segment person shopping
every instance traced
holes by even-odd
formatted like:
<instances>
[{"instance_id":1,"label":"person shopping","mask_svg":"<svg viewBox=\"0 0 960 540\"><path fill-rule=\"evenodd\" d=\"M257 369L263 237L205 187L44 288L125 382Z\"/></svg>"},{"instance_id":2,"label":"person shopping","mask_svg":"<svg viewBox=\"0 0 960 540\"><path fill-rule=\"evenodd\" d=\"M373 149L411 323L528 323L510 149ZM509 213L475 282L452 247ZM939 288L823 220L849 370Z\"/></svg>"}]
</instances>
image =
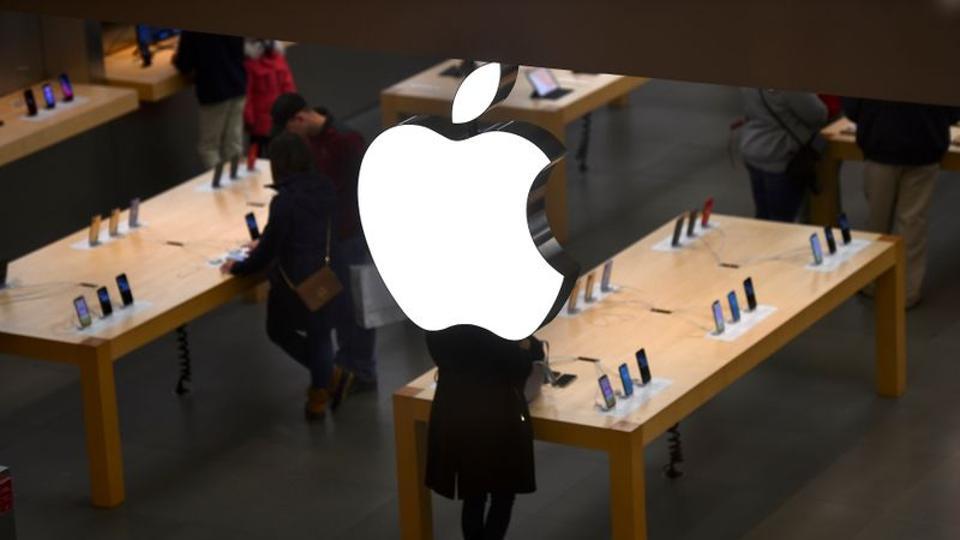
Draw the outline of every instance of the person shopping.
<instances>
[{"instance_id":1,"label":"person shopping","mask_svg":"<svg viewBox=\"0 0 960 540\"><path fill-rule=\"evenodd\" d=\"M827 108L816 94L753 88L742 88L741 94L745 109L746 120L742 128L740 146L741 154L749 172L757 218L785 222L796 221L807 190L816 183L813 167L814 155L823 152L825 141L817 135L827 122Z\"/></svg>"},{"instance_id":2,"label":"person shopping","mask_svg":"<svg viewBox=\"0 0 960 540\"><path fill-rule=\"evenodd\" d=\"M270 143L269 156L277 194L270 202L269 219L259 241L252 243L249 256L241 262L227 261L221 268L222 272L237 275L247 275L269 270L270 288L267 304L267 333L270 339L310 372L310 384L305 410L307 418L313 420L322 418L331 403L331 395L339 383L340 371L334 369L329 310L327 306L311 313L290 285L300 283L323 266L328 247L328 235L335 204L335 197L330 182L315 171L310 151L302 139L294 134L283 133Z\"/></svg>"},{"instance_id":3,"label":"person shopping","mask_svg":"<svg viewBox=\"0 0 960 540\"><path fill-rule=\"evenodd\" d=\"M461 524L465 540L491 540L504 538L509 524L516 493L532 493L536 488L535 480L532 424L523 390L533 362L544 358L543 344L533 336L518 342L506 340L484 329L469 325L461 325L426 334L428 351L438 368L437 384L429 421L426 475L426 486L442 496L463 501Z\"/></svg>"}]
</instances>

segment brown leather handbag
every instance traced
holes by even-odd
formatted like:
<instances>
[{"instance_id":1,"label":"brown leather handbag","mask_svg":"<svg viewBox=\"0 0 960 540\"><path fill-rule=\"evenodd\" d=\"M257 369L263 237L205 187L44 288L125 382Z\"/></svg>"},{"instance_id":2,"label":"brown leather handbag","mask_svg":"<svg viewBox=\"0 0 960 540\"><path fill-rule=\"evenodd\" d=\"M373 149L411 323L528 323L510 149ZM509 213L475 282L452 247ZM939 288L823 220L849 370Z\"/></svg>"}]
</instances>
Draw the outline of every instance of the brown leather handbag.
<instances>
[{"instance_id":1,"label":"brown leather handbag","mask_svg":"<svg viewBox=\"0 0 960 540\"><path fill-rule=\"evenodd\" d=\"M316 312L328 303L342 291L342 284L330 266L331 237L332 221L328 221L326 251L323 267L306 278L298 285L294 285L281 266L280 272L287 285L297 294L310 312Z\"/></svg>"}]
</instances>

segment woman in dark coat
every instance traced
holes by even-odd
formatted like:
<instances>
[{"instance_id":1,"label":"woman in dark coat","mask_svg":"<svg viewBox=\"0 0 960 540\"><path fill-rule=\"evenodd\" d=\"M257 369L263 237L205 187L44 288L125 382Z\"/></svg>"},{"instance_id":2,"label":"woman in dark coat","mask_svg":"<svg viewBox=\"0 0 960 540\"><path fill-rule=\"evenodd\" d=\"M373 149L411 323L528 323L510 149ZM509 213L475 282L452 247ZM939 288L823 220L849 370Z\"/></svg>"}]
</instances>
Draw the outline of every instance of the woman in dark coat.
<instances>
[{"instance_id":1,"label":"woman in dark coat","mask_svg":"<svg viewBox=\"0 0 960 540\"><path fill-rule=\"evenodd\" d=\"M438 380L429 423L426 485L440 495L463 500L462 525L465 540L503 539L508 526L515 494L532 492L536 489L534 467L532 426L523 390L533 362L544 358L542 343L533 337L519 342L505 340L484 329L467 324L427 333L426 341L429 351L438 368ZM488 497L490 501L489 513L485 513Z\"/></svg>"},{"instance_id":2,"label":"woman in dark coat","mask_svg":"<svg viewBox=\"0 0 960 540\"><path fill-rule=\"evenodd\" d=\"M259 241L252 242L249 257L240 262L227 261L220 271L237 275L247 275L268 270L271 285L267 303L267 333L270 339L310 372L310 386L304 412L309 420L322 419L329 404L334 405L332 393L337 386L339 373L334 370L330 323L326 308L311 313L289 284L298 284L323 266L327 247L328 230L335 203L335 195L331 181L315 171L310 150L300 137L291 133L282 133L270 143L269 156L277 195L271 200L269 218Z\"/></svg>"}]
</instances>

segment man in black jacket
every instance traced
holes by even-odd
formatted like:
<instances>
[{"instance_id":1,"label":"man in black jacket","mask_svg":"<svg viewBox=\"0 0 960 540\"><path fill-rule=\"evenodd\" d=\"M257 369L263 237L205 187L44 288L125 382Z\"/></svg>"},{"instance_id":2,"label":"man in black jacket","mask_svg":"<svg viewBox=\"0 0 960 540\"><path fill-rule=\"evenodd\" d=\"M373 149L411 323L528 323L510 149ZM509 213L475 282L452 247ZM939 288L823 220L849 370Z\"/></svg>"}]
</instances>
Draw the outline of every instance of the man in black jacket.
<instances>
[{"instance_id":1,"label":"man in black jacket","mask_svg":"<svg viewBox=\"0 0 960 540\"><path fill-rule=\"evenodd\" d=\"M940 163L950 144L950 126L960 120L957 109L949 107L867 99L844 99L844 112L857 126L857 143L863 152L866 160L864 168L864 188L869 208L869 229L881 233L898 233L904 237L907 263L906 295L907 307L913 307L920 301L922 283L926 267L927 216Z\"/></svg>"},{"instance_id":2,"label":"man in black jacket","mask_svg":"<svg viewBox=\"0 0 960 540\"><path fill-rule=\"evenodd\" d=\"M247 84L244 63L244 39L240 37L184 31L181 36L173 62L178 71L194 78L196 95L199 103L199 133L198 152L205 168L210 169L218 163L243 155L243 114Z\"/></svg>"}]
</instances>

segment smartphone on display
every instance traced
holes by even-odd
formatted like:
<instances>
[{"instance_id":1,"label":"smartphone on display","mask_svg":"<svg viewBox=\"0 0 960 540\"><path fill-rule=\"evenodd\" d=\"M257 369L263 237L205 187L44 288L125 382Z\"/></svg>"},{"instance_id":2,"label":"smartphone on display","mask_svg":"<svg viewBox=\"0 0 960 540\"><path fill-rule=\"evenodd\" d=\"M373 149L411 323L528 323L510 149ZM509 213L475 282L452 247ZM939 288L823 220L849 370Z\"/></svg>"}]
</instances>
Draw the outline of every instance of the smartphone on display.
<instances>
[{"instance_id":1,"label":"smartphone on display","mask_svg":"<svg viewBox=\"0 0 960 540\"><path fill-rule=\"evenodd\" d=\"M246 166L248 171L254 171L257 157L259 153L259 144L255 142L250 144L247 155Z\"/></svg>"},{"instance_id":2,"label":"smartphone on display","mask_svg":"<svg viewBox=\"0 0 960 540\"><path fill-rule=\"evenodd\" d=\"M560 86L551 70L544 68L536 68L526 71L526 76L538 97L548 97L553 95L560 90Z\"/></svg>"},{"instance_id":3,"label":"smartphone on display","mask_svg":"<svg viewBox=\"0 0 960 540\"><path fill-rule=\"evenodd\" d=\"M608 377L606 375L602 375L598 380L601 391L603 397L606 410L612 409L616 405L616 400L614 392Z\"/></svg>"},{"instance_id":4,"label":"smartphone on display","mask_svg":"<svg viewBox=\"0 0 960 540\"><path fill-rule=\"evenodd\" d=\"M814 265L818 265L822 264L823 260L822 248L817 233L812 233L809 239L814 261Z\"/></svg>"},{"instance_id":5,"label":"smartphone on display","mask_svg":"<svg viewBox=\"0 0 960 540\"><path fill-rule=\"evenodd\" d=\"M712 304L712 312L714 320L715 326L715 333L719 335L723 333L725 329L725 326L723 313L722 306L719 299Z\"/></svg>"},{"instance_id":6,"label":"smartphone on display","mask_svg":"<svg viewBox=\"0 0 960 540\"><path fill-rule=\"evenodd\" d=\"M737 297L735 291L730 291L727 296L729 307L731 314L731 321L735 323L739 322L741 317L739 305Z\"/></svg>"},{"instance_id":7,"label":"smartphone on display","mask_svg":"<svg viewBox=\"0 0 960 540\"><path fill-rule=\"evenodd\" d=\"M611 282L613 262L612 260L608 260L603 267L601 281L601 291L606 292L611 291Z\"/></svg>"},{"instance_id":8,"label":"smartphone on display","mask_svg":"<svg viewBox=\"0 0 960 540\"><path fill-rule=\"evenodd\" d=\"M694 209L689 212L688 218L686 235L689 237L693 237L695 233L695 229L696 221L698 214L698 210Z\"/></svg>"},{"instance_id":9,"label":"smartphone on display","mask_svg":"<svg viewBox=\"0 0 960 540\"><path fill-rule=\"evenodd\" d=\"M831 226L824 226L824 232L829 254L833 255L836 253L837 247L833 232Z\"/></svg>"},{"instance_id":10,"label":"smartphone on display","mask_svg":"<svg viewBox=\"0 0 960 540\"><path fill-rule=\"evenodd\" d=\"M139 226L138 216L139 212L140 198L135 198L131 200L128 216L128 225L130 229L135 228Z\"/></svg>"},{"instance_id":11,"label":"smartphone on display","mask_svg":"<svg viewBox=\"0 0 960 540\"><path fill-rule=\"evenodd\" d=\"M580 284L578 279L571 292L567 305L567 310L568 314L575 314L578 309L578 300Z\"/></svg>"},{"instance_id":12,"label":"smartphone on display","mask_svg":"<svg viewBox=\"0 0 960 540\"><path fill-rule=\"evenodd\" d=\"M635 354L641 378L641 383L645 385L651 381L651 375L648 360L644 348L640 348Z\"/></svg>"},{"instance_id":13,"label":"smartphone on display","mask_svg":"<svg viewBox=\"0 0 960 540\"><path fill-rule=\"evenodd\" d=\"M255 214L252 212L246 213L245 219L248 230L251 240L255 241L260 238L260 233Z\"/></svg>"},{"instance_id":14,"label":"smartphone on display","mask_svg":"<svg viewBox=\"0 0 960 540\"><path fill-rule=\"evenodd\" d=\"M74 299L73 303L81 328L89 327L92 323L92 319L90 313L85 297L81 295Z\"/></svg>"},{"instance_id":15,"label":"smartphone on display","mask_svg":"<svg viewBox=\"0 0 960 540\"><path fill-rule=\"evenodd\" d=\"M626 363L622 363L619 367L619 373L623 388L623 395L626 397L631 397L633 394L633 381Z\"/></svg>"},{"instance_id":16,"label":"smartphone on display","mask_svg":"<svg viewBox=\"0 0 960 540\"><path fill-rule=\"evenodd\" d=\"M100 305L102 314L104 317L108 316L112 314L112 305L109 293L107 287L100 287L97 291L97 295Z\"/></svg>"},{"instance_id":17,"label":"smartphone on display","mask_svg":"<svg viewBox=\"0 0 960 540\"><path fill-rule=\"evenodd\" d=\"M585 302L589 303L594 302L595 298L593 294L595 282L594 274L590 273L586 279L584 297L585 295Z\"/></svg>"},{"instance_id":18,"label":"smartphone on display","mask_svg":"<svg viewBox=\"0 0 960 540\"><path fill-rule=\"evenodd\" d=\"M118 208L113 210L109 219L108 226L109 235L112 237L115 237L119 235L119 231L120 209Z\"/></svg>"},{"instance_id":19,"label":"smartphone on display","mask_svg":"<svg viewBox=\"0 0 960 540\"><path fill-rule=\"evenodd\" d=\"M221 180L223 172L224 166L224 162L218 162L214 169L212 181L212 188L216 189L220 188L221 184Z\"/></svg>"},{"instance_id":20,"label":"smartphone on display","mask_svg":"<svg viewBox=\"0 0 960 540\"><path fill-rule=\"evenodd\" d=\"M676 221L671 244L674 247L680 247L680 240L683 229L684 216L680 215Z\"/></svg>"},{"instance_id":21,"label":"smartphone on display","mask_svg":"<svg viewBox=\"0 0 960 540\"><path fill-rule=\"evenodd\" d=\"M33 91L32 89L26 89L23 93L24 100L28 111L28 116L36 116L38 113L38 109Z\"/></svg>"},{"instance_id":22,"label":"smartphone on display","mask_svg":"<svg viewBox=\"0 0 960 540\"><path fill-rule=\"evenodd\" d=\"M231 179L237 179L239 175L240 156L234 156L230 161L230 169L229 173Z\"/></svg>"},{"instance_id":23,"label":"smartphone on display","mask_svg":"<svg viewBox=\"0 0 960 540\"><path fill-rule=\"evenodd\" d=\"M56 101L52 86L48 83L44 83L42 86L42 91L45 103L46 108L51 109L55 108Z\"/></svg>"},{"instance_id":24,"label":"smartphone on display","mask_svg":"<svg viewBox=\"0 0 960 540\"><path fill-rule=\"evenodd\" d=\"M97 215L91 219L91 224L88 233L88 240L90 246L94 246L99 244L99 237L101 222L101 216Z\"/></svg>"},{"instance_id":25,"label":"smartphone on display","mask_svg":"<svg viewBox=\"0 0 960 540\"><path fill-rule=\"evenodd\" d=\"M134 301L130 285L127 277L124 272L116 277L116 282L121 296L122 302L125 307L131 305Z\"/></svg>"},{"instance_id":26,"label":"smartphone on display","mask_svg":"<svg viewBox=\"0 0 960 540\"><path fill-rule=\"evenodd\" d=\"M709 197L705 202L701 217L701 228L707 228L709 224L709 219L712 213L714 202L713 197Z\"/></svg>"},{"instance_id":27,"label":"smartphone on display","mask_svg":"<svg viewBox=\"0 0 960 540\"><path fill-rule=\"evenodd\" d=\"M753 278L749 277L744 280L743 284L748 304L749 311L754 311L757 307L757 303L752 279Z\"/></svg>"},{"instance_id":28,"label":"smartphone on display","mask_svg":"<svg viewBox=\"0 0 960 540\"><path fill-rule=\"evenodd\" d=\"M59 83L62 95L62 101L66 102L70 102L74 99L74 95L71 83L66 73L61 73L59 76Z\"/></svg>"},{"instance_id":29,"label":"smartphone on display","mask_svg":"<svg viewBox=\"0 0 960 540\"><path fill-rule=\"evenodd\" d=\"M848 219L845 213L841 213L838 218L838 225L841 230L842 237L844 245L848 245L852 240L851 232Z\"/></svg>"}]
</instances>

